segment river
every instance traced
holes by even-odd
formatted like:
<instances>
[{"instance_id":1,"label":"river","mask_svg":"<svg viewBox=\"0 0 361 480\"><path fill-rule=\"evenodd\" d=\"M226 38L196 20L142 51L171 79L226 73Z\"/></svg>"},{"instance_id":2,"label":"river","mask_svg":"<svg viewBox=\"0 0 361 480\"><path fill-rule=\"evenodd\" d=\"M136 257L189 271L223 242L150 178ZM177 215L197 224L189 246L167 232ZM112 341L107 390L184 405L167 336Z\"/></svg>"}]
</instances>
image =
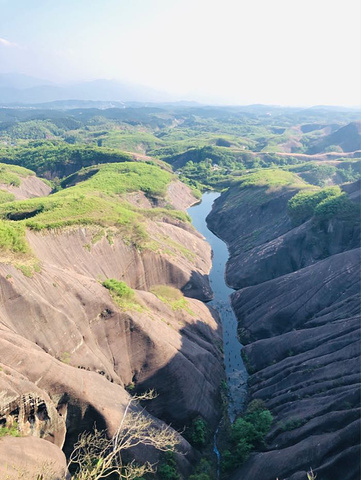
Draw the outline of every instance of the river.
<instances>
[{"instance_id":1,"label":"river","mask_svg":"<svg viewBox=\"0 0 361 480\"><path fill-rule=\"evenodd\" d=\"M216 192L207 192L203 194L201 203L196 204L188 209L188 213L192 219L193 225L206 239L211 246L213 252L212 263L212 268L209 276L212 289L214 293L214 299L208 304L218 311L223 325L224 355L225 368L227 377L229 405L229 418L233 422L237 413L241 411L245 401L247 390L247 379L248 375L241 356L241 352L242 346L238 340L237 335L237 320L230 303L230 295L234 290L229 287L225 281L225 268L229 255L226 244L209 230L206 223L206 217L210 213L214 201L220 194Z\"/></svg>"}]
</instances>

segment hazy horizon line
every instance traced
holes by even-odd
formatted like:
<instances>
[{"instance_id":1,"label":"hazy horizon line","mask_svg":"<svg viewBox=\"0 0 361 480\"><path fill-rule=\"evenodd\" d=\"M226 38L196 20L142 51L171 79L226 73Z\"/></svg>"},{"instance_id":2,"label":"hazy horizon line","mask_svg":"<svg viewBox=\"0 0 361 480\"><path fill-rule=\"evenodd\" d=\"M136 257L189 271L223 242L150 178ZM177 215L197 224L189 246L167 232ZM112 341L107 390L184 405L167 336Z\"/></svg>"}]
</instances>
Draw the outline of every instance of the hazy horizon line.
<instances>
[{"instance_id":1,"label":"hazy horizon line","mask_svg":"<svg viewBox=\"0 0 361 480\"><path fill-rule=\"evenodd\" d=\"M208 100L203 100L196 99L197 93L192 91L187 94L176 93L162 88L147 84L127 80L123 78L111 77L91 77L79 79L67 80L54 80L47 78L39 77L15 71L0 72L0 76L17 76L46 83L31 86L19 87L15 86L6 88L13 88L17 90L27 90L49 86L63 88L80 85L86 83L93 83L98 81L111 82L147 89L154 92L168 95L174 99L156 101L152 100L116 100L118 99L104 100L100 99L96 100L90 99L70 98L58 100L52 100L41 102L11 102L6 105L32 105L71 101L90 102L109 102L151 104L163 104L189 102L197 103L201 106L232 107L242 107L261 106L285 108L298 108L305 109L321 107L332 108L361 109L361 104L313 103L306 104L267 102L256 102L242 103L235 101L220 101L216 99L216 95L207 94ZM214 100L210 100L213 96ZM0 104L5 104L1 101Z\"/></svg>"}]
</instances>

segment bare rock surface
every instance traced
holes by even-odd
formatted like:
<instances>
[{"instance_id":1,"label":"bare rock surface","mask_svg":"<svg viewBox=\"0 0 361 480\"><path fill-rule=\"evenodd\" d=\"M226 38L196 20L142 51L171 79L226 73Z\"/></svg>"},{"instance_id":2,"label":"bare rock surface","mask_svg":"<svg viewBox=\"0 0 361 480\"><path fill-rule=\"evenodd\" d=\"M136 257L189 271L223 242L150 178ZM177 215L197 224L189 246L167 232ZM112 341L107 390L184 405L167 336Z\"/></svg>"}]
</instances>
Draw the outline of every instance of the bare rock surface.
<instances>
[{"instance_id":1,"label":"bare rock surface","mask_svg":"<svg viewBox=\"0 0 361 480\"><path fill-rule=\"evenodd\" d=\"M185 210L195 203L197 202L191 190L188 186L177 180L170 183L168 187L166 199L170 202L173 207L179 210Z\"/></svg>"},{"instance_id":2,"label":"bare rock surface","mask_svg":"<svg viewBox=\"0 0 361 480\"><path fill-rule=\"evenodd\" d=\"M330 480L357 480L360 476L360 299L360 229L358 221L331 219L321 224L311 220L294 229L287 215L287 201L294 193L283 191L265 193L260 189L231 189L217 200L209 219L212 230L229 243L230 253L226 279L237 290L232 297L232 304L239 322L238 335L245 345L243 354L250 373L249 394L251 399L262 399L273 414L274 421L263 452L254 453L233 476L233 480L274 479L303 480L311 466L319 478ZM355 202L359 200L359 188L348 185L345 190Z\"/></svg>"},{"instance_id":3,"label":"bare rock surface","mask_svg":"<svg viewBox=\"0 0 361 480\"><path fill-rule=\"evenodd\" d=\"M51 191L51 187L46 183L42 180L34 175L30 175L25 177L20 177L21 182L19 186L10 185L4 184L0 184L0 189L8 192L13 194L16 200L22 200L35 197L40 197L49 195Z\"/></svg>"},{"instance_id":4,"label":"bare rock surface","mask_svg":"<svg viewBox=\"0 0 361 480\"><path fill-rule=\"evenodd\" d=\"M0 386L0 420L7 428L17 422L24 438L8 440L30 444L30 439L49 444L59 454L48 453L50 458L69 453L80 432L93 427L106 428L111 436L116 431L130 397L126 389L138 392L151 388L158 392L158 397L147 404L146 408L160 426L164 420L181 429L199 415L214 429L220 416L219 387L223 376L222 333L218 320L200 300L186 297L183 306L175 308L155 296L150 290L154 285L166 285L185 290L192 296L209 299L212 295L207 278L211 263L209 246L193 228L177 221L171 223L158 219L147 224L147 232L157 243L158 251L139 251L115 233L111 243L104 237L92 242L98 231L92 227L68 229L43 233L28 232L27 237L31 247L40 262L41 270L29 278L12 265L0 264ZM108 277L124 281L135 290L135 307L118 305L101 282ZM189 455L179 459L182 472L189 472L189 463L195 459L190 445L180 437L181 449ZM43 455L29 464L41 467Z\"/></svg>"},{"instance_id":5,"label":"bare rock surface","mask_svg":"<svg viewBox=\"0 0 361 480\"><path fill-rule=\"evenodd\" d=\"M42 439L30 437L19 438L15 437L3 437L0 442L0 478L8 480L35 479L40 474L44 480L63 480L66 478L67 470L65 455L54 445Z\"/></svg>"}]
</instances>

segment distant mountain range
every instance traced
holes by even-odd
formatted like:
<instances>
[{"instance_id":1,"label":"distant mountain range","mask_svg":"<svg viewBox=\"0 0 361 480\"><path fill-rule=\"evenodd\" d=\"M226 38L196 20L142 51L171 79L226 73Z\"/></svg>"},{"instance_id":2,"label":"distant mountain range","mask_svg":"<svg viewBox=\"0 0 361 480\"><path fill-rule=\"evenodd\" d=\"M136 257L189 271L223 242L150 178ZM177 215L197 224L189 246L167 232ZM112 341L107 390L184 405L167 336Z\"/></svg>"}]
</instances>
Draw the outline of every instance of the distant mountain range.
<instances>
[{"instance_id":1,"label":"distant mountain range","mask_svg":"<svg viewBox=\"0 0 361 480\"><path fill-rule=\"evenodd\" d=\"M116 80L99 79L71 84L60 84L47 80L16 73L0 73L0 106L11 107L21 106L64 110L76 108L122 108L126 106L146 106L150 104L156 104L176 105L184 107L190 107L202 105L225 106L214 98L205 96L201 98L196 93L192 99L158 90L142 85ZM242 105L250 113L268 115L297 112L313 117L320 115L357 111L359 107L326 106L320 105L307 108L292 106L254 104L252 105ZM228 108L236 108L241 105L228 105Z\"/></svg>"},{"instance_id":2,"label":"distant mountain range","mask_svg":"<svg viewBox=\"0 0 361 480\"><path fill-rule=\"evenodd\" d=\"M68 85L62 85L20 74L0 74L0 104L4 105L19 104L34 104L70 100L117 102L128 102L132 101L141 102L170 102L180 100L169 94L147 87L115 80L105 80L101 79L97 80Z\"/></svg>"}]
</instances>

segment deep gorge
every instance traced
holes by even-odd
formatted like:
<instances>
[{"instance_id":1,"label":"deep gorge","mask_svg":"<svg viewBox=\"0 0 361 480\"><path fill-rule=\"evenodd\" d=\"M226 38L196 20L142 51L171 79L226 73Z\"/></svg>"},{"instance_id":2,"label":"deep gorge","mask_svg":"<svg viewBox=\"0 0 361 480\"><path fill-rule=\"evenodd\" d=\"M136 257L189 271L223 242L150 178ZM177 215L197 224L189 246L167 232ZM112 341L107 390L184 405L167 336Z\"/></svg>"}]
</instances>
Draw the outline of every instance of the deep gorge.
<instances>
[{"instance_id":1,"label":"deep gorge","mask_svg":"<svg viewBox=\"0 0 361 480\"><path fill-rule=\"evenodd\" d=\"M215 480L218 465L215 453L220 453L220 480L305 480L311 467L319 480L359 480L360 474L360 188L361 164L358 151L308 153L290 152L277 131L294 137L296 148L328 145L349 135L357 141L359 129L355 112L325 112L266 108L184 107L180 105L101 110L85 108L72 112L2 108L2 117L12 121L1 125L0 221L0 479L64 480L67 461L80 434L99 428L112 438L130 405L160 431L168 425L177 438L178 452L168 456L143 444L125 454L123 461L157 464L156 480ZM21 135L38 131L38 115L63 118L64 130L37 141ZM72 116L77 119L79 143L68 145L66 126ZM135 406L134 397L154 388L155 397ZM153 146L141 143L146 136Z\"/></svg>"}]
</instances>

